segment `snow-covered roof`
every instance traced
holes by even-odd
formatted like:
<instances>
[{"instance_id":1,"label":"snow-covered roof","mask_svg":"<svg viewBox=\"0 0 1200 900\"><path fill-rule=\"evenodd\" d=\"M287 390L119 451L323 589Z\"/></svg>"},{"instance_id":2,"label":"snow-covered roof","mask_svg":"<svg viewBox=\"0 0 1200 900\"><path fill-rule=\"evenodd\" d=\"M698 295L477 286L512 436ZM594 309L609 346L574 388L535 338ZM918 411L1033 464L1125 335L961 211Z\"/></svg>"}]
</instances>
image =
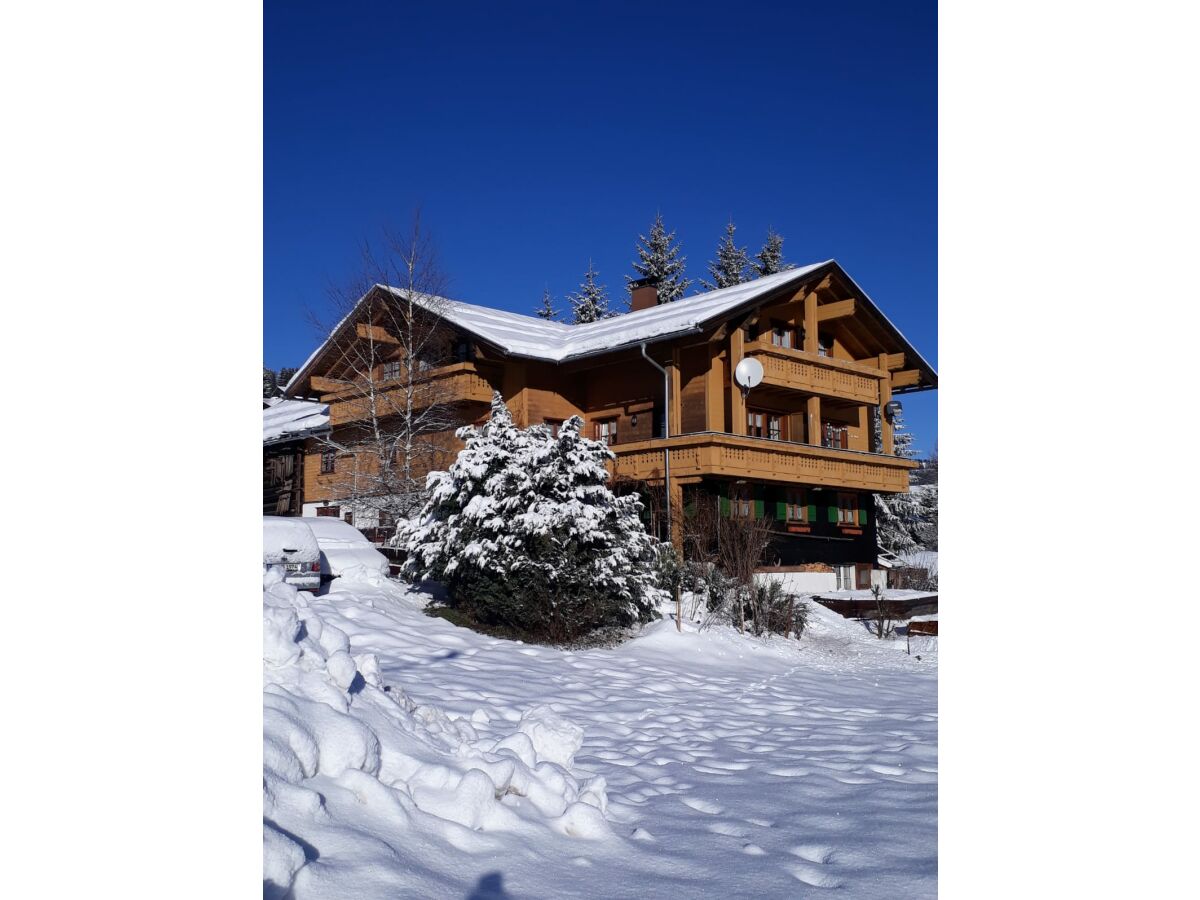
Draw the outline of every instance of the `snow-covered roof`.
<instances>
[{"instance_id":1,"label":"snow-covered roof","mask_svg":"<svg viewBox=\"0 0 1200 900\"><path fill-rule=\"evenodd\" d=\"M498 348L508 355L558 363L645 342L651 342L697 331L773 293L801 281L819 269L833 266L860 293L869 309L895 333L909 355L933 375L933 369L833 259L754 279L748 282L586 324L571 325L444 298L415 298L424 305L435 308L447 321ZM311 355L288 383L286 391L301 384L325 348L352 315L352 310L334 329L328 340ZM407 296L403 290L384 285L375 286L401 297Z\"/></svg>"},{"instance_id":2,"label":"snow-covered roof","mask_svg":"<svg viewBox=\"0 0 1200 900\"><path fill-rule=\"evenodd\" d=\"M311 435L330 432L329 405L323 403L292 399L272 398L264 400L263 419L263 444L267 445L300 439Z\"/></svg>"}]
</instances>

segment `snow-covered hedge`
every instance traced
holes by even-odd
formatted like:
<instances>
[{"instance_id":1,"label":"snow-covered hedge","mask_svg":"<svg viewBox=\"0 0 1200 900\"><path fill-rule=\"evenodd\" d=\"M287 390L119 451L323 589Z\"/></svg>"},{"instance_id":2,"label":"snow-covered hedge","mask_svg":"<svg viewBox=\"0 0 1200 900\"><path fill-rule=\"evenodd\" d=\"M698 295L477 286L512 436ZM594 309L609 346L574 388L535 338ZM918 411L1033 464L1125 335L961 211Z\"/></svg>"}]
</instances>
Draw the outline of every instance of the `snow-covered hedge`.
<instances>
[{"instance_id":1,"label":"snow-covered hedge","mask_svg":"<svg viewBox=\"0 0 1200 900\"><path fill-rule=\"evenodd\" d=\"M582 420L575 416L564 423L555 437L545 425L518 429L498 392L493 398L491 419L480 428L466 427L457 432L466 445L448 471L429 474L430 499L419 517L400 526L395 543L407 551L406 573L411 577L443 582L451 604L486 622L506 625L553 640L567 640L602 626L627 625L650 619L662 593L655 583L656 540L646 532L640 517L641 503L635 495L616 497L607 485L606 461L613 456L604 444L581 436Z\"/></svg>"}]
</instances>

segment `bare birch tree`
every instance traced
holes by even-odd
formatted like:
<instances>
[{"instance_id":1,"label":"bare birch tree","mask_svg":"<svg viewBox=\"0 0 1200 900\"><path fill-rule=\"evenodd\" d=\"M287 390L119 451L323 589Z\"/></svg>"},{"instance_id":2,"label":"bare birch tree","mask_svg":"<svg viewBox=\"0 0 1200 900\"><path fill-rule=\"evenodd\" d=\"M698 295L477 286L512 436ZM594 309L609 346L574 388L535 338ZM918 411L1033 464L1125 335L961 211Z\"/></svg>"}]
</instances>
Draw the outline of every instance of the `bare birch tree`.
<instances>
[{"instance_id":1,"label":"bare birch tree","mask_svg":"<svg viewBox=\"0 0 1200 900\"><path fill-rule=\"evenodd\" d=\"M362 272L349 285L329 290L336 326L315 321L324 333L332 333L326 391L333 391L331 411L344 422L329 441L339 455L335 492L355 508L373 513L380 525L390 525L413 514L424 503L424 475L433 468L442 468L453 450L453 430L463 422L440 368L469 357L469 344L458 340L445 318L449 303L444 297L447 280L438 263L436 247L416 213L409 230L402 234L386 231L381 253L364 244Z\"/></svg>"}]
</instances>

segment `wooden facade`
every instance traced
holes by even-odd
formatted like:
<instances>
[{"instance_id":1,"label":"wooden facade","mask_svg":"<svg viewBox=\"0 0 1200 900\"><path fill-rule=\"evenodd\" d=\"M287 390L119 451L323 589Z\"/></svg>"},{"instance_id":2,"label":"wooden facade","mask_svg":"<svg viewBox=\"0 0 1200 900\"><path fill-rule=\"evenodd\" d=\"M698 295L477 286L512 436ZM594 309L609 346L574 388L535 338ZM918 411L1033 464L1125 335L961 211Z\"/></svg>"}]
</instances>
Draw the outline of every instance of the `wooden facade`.
<instances>
[{"instance_id":1,"label":"wooden facade","mask_svg":"<svg viewBox=\"0 0 1200 900\"><path fill-rule=\"evenodd\" d=\"M893 455L892 423L885 406L899 393L936 388L936 374L835 263L829 263L792 282L773 276L783 286L714 319L627 344L553 360L518 354L466 320L447 317L459 343L470 343L466 358L428 371L429 392L455 397L465 423L483 421L494 391L501 393L518 425L555 424L575 415L584 418L586 436L606 440L616 456L610 467L615 479L662 486L666 451L670 450L671 500L682 506L685 490L705 489L717 497L729 497L739 485L753 485L766 509L780 510L787 489L806 489L815 498L854 494L864 517L851 528L825 529L835 499L828 500L808 529L780 518L780 564L875 561L872 493L905 492L914 462ZM335 437L362 417L359 403L340 381L326 377L337 362L318 353L295 384L295 391L329 402ZM322 472L322 447L312 444L303 462L307 502L337 503L332 476ZM732 370L743 357L757 359L765 370L762 383L746 393L732 381ZM631 325L656 312L653 308L619 317ZM666 397L663 374L643 357L643 352L668 371ZM447 462L458 442L446 435ZM714 294L673 303L680 309Z\"/></svg>"}]
</instances>

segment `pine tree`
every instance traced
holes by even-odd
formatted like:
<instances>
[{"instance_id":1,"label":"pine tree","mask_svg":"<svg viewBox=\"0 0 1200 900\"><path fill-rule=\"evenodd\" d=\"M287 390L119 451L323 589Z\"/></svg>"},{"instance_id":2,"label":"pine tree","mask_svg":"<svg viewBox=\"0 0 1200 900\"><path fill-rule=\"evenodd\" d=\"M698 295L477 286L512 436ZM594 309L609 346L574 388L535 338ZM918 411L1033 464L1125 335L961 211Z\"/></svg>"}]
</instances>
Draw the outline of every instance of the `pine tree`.
<instances>
[{"instance_id":1,"label":"pine tree","mask_svg":"<svg viewBox=\"0 0 1200 900\"><path fill-rule=\"evenodd\" d=\"M734 242L735 226L731 220L727 226L725 236L718 245L716 260L709 263L708 268L713 280L710 282L702 279L702 283L709 291L729 287L749 280L748 272L750 265L746 247L736 247Z\"/></svg>"},{"instance_id":2,"label":"pine tree","mask_svg":"<svg viewBox=\"0 0 1200 900\"><path fill-rule=\"evenodd\" d=\"M782 250L783 237L774 232L773 228L769 228L767 239L763 247L755 257L757 261L751 265L759 277L774 274L794 268L794 265L784 262Z\"/></svg>"},{"instance_id":3,"label":"pine tree","mask_svg":"<svg viewBox=\"0 0 1200 900\"><path fill-rule=\"evenodd\" d=\"M598 274L594 269L593 263L589 260L589 267L584 280L581 284L579 292L569 295L573 313L573 324L587 324L616 315L609 308L609 301L605 286L597 284L596 279Z\"/></svg>"},{"instance_id":4,"label":"pine tree","mask_svg":"<svg viewBox=\"0 0 1200 900\"><path fill-rule=\"evenodd\" d=\"M556 641L569 640L597 627L647 621L664 594L655 584L656 542L644 529L637 495L615 496L607 485L606 462L614 456L603 443L582 437L583 419L572 417L553 435L545 425L518 429L498 392L493 397L491 418L479 429L469 426L457 431L465 446L448 470L429 475L430 498L419 516L399 527L395 543L407 551L405 570L408 577L439 580L446 588L452 606L465 610L481 622L501 624Z\"/></svg>"},{"instance_id":5,"label":"pine tree","mask_svg":"<svg viewBox=\"0 0 1200 900\"><path fill-rule=\"evenodd\" d=\"M275 396L277 392L277 384L275 372L267 367L263 367L263 398L270 398Z\"/></svg>"},{"instance_id":6,"label":"pine tree","mask_svg":"<svg viewBox=\"0 0 1200 900\"><path fill-rule=\"evenodd\" d=\"M553 303L553 299L548 289L545 289L541 303L536 311L537 317L549 321L557 321L559 317L559 312Z\"/></svg>"},{"instance_id":7,"label":"pine tree","mask_svg":"<svg viewBox=\"0 0 1200 900\"><path fill-rule=\"evenodd\" d=\"M639 278L657 278L658 304L679 300L692 282L685 276L686 257L679 256L681 247L675 242L675 232L666 232L661 213L657 213L648 237L639 235L639 245L636 249L639 259L632 264ZM629 284L638 279L626 275L626 290L632 293Z\"/></svg>"},{"instance_id":8,"label":"pine tree","mask_svg":"<svg viewBox=\"0 0 1200 900\"><path fill-rule=\"evenodd\" d=\"M899 494L875 494L877 540L880 547L898 555L909 553L919 547L913 533L918 533L922 520L920 499L911 492ZM914 456L913 435L905 428L901 411L896 411L893 420L893 451L896 456L910 458ZM876 409L876 435L880 434L878 409Z\"/></svg>"},{"instance_id":9,"label":"pine tree","mask_svg":"<svg viewBox=\"0 0 1200 900\"><path fill-rule=\"evenodd\" d=\"M298 370L296 367L283 367L279 372L277 382L280 390L284 389L288 383Z\"/></svg>"}]
</instances>

